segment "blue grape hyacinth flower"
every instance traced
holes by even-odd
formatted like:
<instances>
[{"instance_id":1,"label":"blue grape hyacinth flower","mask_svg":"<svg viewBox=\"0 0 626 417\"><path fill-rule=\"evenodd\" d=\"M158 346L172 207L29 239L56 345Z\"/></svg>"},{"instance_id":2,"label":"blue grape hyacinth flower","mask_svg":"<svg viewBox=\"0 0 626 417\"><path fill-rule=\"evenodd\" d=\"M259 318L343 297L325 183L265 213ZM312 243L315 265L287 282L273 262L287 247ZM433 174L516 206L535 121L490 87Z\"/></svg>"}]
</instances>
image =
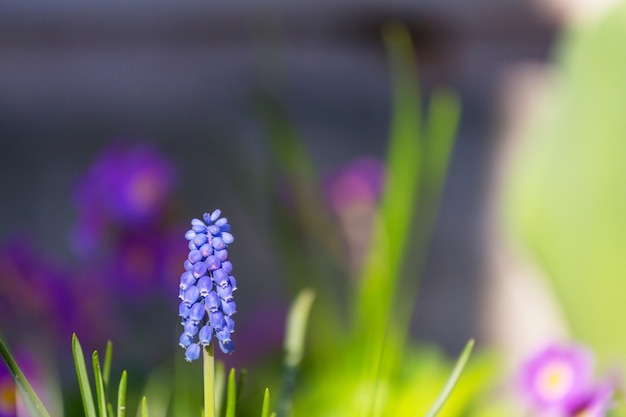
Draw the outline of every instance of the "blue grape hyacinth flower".
<instances>
[{"instance_id":1,"label":"blue grape hyacinth flower","mask_svg":"<svg viewBox=\"0 0 626 417\"><path fill-rule=\"evenodd\" d=\"M235 349L231 336L234 331L234 321L232 317L236 312L236 305L233 298L233 293L236 289L236 282L232 272L233 267L228 258L228 246L234 241L227 218L221 216L221 210L216 210L211 213L205 213L202 220L194 218L191 222L191 229L184 234L189 243L189 254L184 263L185 272L181 275L179 287L179 297L181 301L179 308L179 315L182 319L183 332L179 340L180 346L186 349L185 358L190 362L199 358L202 346L208 346L215 337L223 353L230 353Z\"/></svg>"}]
</instances>

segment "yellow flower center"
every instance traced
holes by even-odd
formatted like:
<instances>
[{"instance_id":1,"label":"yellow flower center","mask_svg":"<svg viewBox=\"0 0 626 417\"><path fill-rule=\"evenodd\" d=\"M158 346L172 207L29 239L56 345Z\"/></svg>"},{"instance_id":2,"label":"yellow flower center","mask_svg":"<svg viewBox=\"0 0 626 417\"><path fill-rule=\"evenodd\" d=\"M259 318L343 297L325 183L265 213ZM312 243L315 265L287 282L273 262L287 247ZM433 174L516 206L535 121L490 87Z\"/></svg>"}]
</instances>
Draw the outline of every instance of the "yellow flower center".
<instances>
[{"instance_id":1,"label":"yellow flower center","mask_svg":"<svg viewBox=\"0 0 626 417\"><path fill-rule=\"evenodd\" d=\"M571 388L574 382L574 372L572 368L568 363L561 361L556 361L549 364L539 371L536 378L536 386L539 392L546 400L553 401L563 398Z\"/></svg>"},{"instance_id":2,"label":"yellow flower center","mask_svg":"<svg viewBox=\"0 0 626 417\"><path fill-rule=\"evenodd\" d=\"M15 412L16 406L16 398L15 387L11 379L8 378L4 380L0 380L0 414L11 414Z\"/></svg>"}]
</instances>

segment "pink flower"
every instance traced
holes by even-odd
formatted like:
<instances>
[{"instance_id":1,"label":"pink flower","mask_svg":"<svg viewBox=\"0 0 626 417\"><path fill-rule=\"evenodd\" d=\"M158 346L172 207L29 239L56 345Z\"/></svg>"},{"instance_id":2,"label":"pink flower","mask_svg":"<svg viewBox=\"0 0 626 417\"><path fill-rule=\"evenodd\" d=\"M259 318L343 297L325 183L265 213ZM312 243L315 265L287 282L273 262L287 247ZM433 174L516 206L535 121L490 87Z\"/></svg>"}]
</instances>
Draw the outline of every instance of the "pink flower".
<instances>
[{"instance_id":1,"label":"pink flower","mask_svg":"<svg viewBox=\"0 0 626 417\"><path fill-rule=\"evenodd\" d=\"M593 359L591 354L585 349L579 346L568 346L552 345L539 352L528 360L523 366L519 382L521 393L535 410L546 413L568 415L567 411L571 409L571 405L585 396L589 391L592 384L593 370Z\"/></svg>"}]
</instances>

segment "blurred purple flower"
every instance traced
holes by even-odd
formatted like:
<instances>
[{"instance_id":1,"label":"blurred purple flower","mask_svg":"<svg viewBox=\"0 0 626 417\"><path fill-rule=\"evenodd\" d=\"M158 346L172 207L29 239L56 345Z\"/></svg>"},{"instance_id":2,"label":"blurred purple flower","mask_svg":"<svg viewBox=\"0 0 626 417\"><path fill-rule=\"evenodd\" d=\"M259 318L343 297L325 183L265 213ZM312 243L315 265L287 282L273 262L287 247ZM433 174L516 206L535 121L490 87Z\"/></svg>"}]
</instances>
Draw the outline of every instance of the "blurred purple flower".
<instances>
[{"instance_id":1,"label":"blurred purple flower","mask_svg":"<svg viewBox=\"0 0 626 417\"><path fill-rule=\"evenodd\" d=\"M5 331L9 329L12 333L31 337L33 330L33 323L46 323L37 330L47 330L49 336L56 336L67 316L69 275L64 267L48 258L36 248L34 244L21 238L14 238L6 241L0 247L0 317L0 324Z\"/></svg>"},{"instance_id":2,"label":"blurred purple flower","mask_svg":"<svg viewBox=\"0 0 626 417\"><path fill-rule=\"evenodd\" d=\"M74 195L74 201L78 211L78 219L72 234L72 239L75 250L82 254L89 253L97 244L109 222L125 226L144 225L151 223L161 215L175 184L175 173L172 164L154 148L146 144L137 144L131 145L116 143L104 151L78 183Z\"/></svg>"},{"instance_id":3,"label":"blurred purple flower","mask_svg":"<svg viewBox=\"0 0 626 417\"><path fill-rule=\"evenodd\" d=\"M572 401L567 405L567 416L578 417L604 417L611 405L614 393L614 385L608 381L604 381L604 382L583 394L583 395Z\"/></svg>"},{"instance_id":4,"label":"blurred purple flower","mask_svg":"<svg viewBox=\"0 0 626 417\"><path fill-rule=\"evenodd\" d=\"M176 276L180 268L180 259L184 259L186 255L185 248L181 247L179 236L166 231L156 230L133 230L123 232L118 239L107 261L107 277L106 281L111 287L111 292L135 298L140 294L144 296L149 295L157 295L161 290L163 295L171 290L172 276Z\"/></svg>"},{"instance_id":5,"label":"blurred purple flower","mask_svg":"<svg viewBox=\"0 0 626 417\"><path fill-rule=\"evenodd\" d=\"M383 163L378 159L371 157L361 157L350 162L337 171L328 176L324 182L324 189L327 200L335 213L341 212L356 204L362 204L375 205L380 197L384 186L385 168Z\"/></svg>"},{"instance_id":6,"label":"blurred purple flower","mask_svg":"<svg viewBox=\"0 0 626 417\"><path fill-rule=\"evenodd\" d=\"M16 388L12 377L4 363L0 364L0 417L13 417L17 416Z\"/></svg>"},{"instance_id":7,"label":"blurred purple flower","mask_svg":"<svg viewBox=\"0 0 626 417\"><path fill-rule=\"evenodd\" d=\"M591 353L579 346L550 345L532 357L523 365L520 377L520 391L536 411L550 413L557 413L567 416L567 410L588 392L592 384L593 368L593 359Z\"/></svg>"},{"instance_id":8,"label":"blurred purple flower","mask_svg":"<svg viewBox=\"0 0 626 417\"><path fill-rule=\"evenodd\" d=\"M336 217L341 233L346 244L346 256L352 276L355 277L359 276L361 268L369 252L372 229L380 197L383 191L385 179L385 168L382 162L372 157L363 157L350 162L334 173L328 176L324 182L324 188L326 199Z\"/></svg>"}]
</instances>

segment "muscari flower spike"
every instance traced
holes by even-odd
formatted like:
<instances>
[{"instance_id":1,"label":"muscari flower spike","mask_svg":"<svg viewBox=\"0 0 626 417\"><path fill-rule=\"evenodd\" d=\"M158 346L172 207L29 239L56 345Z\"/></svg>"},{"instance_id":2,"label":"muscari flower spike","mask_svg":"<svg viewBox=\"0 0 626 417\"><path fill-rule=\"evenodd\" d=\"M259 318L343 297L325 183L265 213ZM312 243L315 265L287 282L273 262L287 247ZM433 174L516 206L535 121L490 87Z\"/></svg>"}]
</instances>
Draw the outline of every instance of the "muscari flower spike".
<instances>
[{"instance_id":1,"label":"muscari flower spike","mask_svg":"<svg viewBox=\"0 0 626 417\"><path fill-rule=\"evenodd\" d=\"M232 265L228 258L227 247L234 241L227 218L221 216L221 210L216 210L211 213L205 213L202 220L194 218L191 222L191 229L184 234L189 243L189 254L184 263L185 272L180 276L179 297L181 301L179 308L179 315L182 319L183 332L179 340L180 346L186 349L185 358L190 362L199 358L201 351L200 346L208 346L215 337L223 353L230 353L235 349L231 336L234 331L234 321L232 317L236 312L236 306L233 297L233 292L236 288L236 282L232 272Z\"/></svg>"}]
</instances>

